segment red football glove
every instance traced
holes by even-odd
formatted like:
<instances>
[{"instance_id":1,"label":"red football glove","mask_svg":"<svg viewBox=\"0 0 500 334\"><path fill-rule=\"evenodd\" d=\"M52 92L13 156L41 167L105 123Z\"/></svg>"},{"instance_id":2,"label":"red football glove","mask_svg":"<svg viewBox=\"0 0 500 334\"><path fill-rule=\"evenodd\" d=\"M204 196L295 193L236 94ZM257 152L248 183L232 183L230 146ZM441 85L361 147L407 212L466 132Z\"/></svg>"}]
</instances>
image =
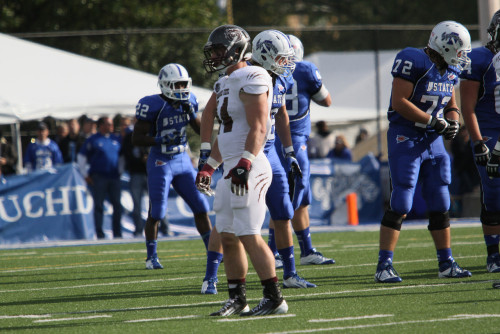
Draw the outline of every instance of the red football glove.
<instances>
[{"instance_id":1,"label":"red football glove","mask_svg":"<svg viewBox=\"0 0 500 334\"><path fill-rule=\"evenodd\" d=\"M211 189L211 180L212 176L215 171L208 163L205 163L202 168L198 173L196 177L196 186L199 191L204 194L208 196L212 196L216 193Z\"/></svg>"},{"instance_id":2,"label":"red football glove","mask_svg":"<svg viewBox=\"0 0 500 334\"><path fill-rule=\"evenodd\" d=\"M242 196L248 193L248 182L249 174L251 167L251 161L242 157L234 168L229 171L225 178L226 179L231 179L231 192L238 196Z\"/></svg>"}]
</instances>

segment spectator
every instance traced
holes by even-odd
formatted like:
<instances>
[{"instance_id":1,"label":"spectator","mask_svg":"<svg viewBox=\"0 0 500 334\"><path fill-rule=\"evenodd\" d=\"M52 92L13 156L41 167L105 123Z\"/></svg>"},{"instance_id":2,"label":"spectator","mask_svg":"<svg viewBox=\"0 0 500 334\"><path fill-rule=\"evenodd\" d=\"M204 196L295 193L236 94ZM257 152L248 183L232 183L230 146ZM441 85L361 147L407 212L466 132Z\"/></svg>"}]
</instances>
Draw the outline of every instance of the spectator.
<instances>
[{"instance_id":1,"label":"spectator","mask_svg":"<svg viewBox=\"0 0 500 334\"><path fill-rule=\"evenodd\" d=\"M86 138L80 132L80 125L76 119L72 119L67 122L69 132L67 136L59 142L59 146L62 153L63 159L65 163L72 162L76 162L77 153L78 153Z\"/></svg>"},{"instance_id":2,"label":"spectator","mask_svg":"<svg viewBox=\"0 0 500 334\"><path fill-rule=\"evenodd\" d=\"M37 126L37 138L28 145L24 157L24 166L28 172L35 170L44 170L52 168L63 163L62 154L57 144L49 138L49 130L47 124L43 122L39 122Z\"/></svg>"},{"instance_id":3,"label":"spectator","mask_svg":"<svg viewBox=\"0 0 500 334\"><path fill-rule=\"evenodd\" d=\"M87 117L88 116L84 116L82 117L81 118L81 132L85 139L89 138L91 135L95 134L97 130L97 126L96 122L92 119Z\"/></svg>"},{"instance_id":4,"label":"spectator","mask_svg":"<svg viewBox=\"0 0 500 334\"><path fill-rule=\"evenodd\" d=\"M11 144L3 137L3 133L0 128L0 180L4 181L3 177L12 174L16 174L16 166L18 158L17 153L12 144Z\"/></svg>"},{"instance_id":5,"label":"spectator","mask_svg":"<svg viewBox=\"0 0 500 334\"><path fill-rule=\"evenodd\" d=\"M111 118L107 117L101 117L97 122L98 132L87 139L84 143L77 157L80 170L91 190L94 201L94 219L97 238L101 239L105 237L103 229L103 223L104 201L107 195L113 207L112 226L114 238L121 238L121 220L122 210L120 201L121 197L120 176L123 166L120 162L121 158L121 138L113 133L113 124ZM87 171L87 162L90 168Z\"/></svg>"},{"instance_id":6,"label":"spectator","mask_svg":"<svg viewBox=\"0 0 500 334\"><path fill-rule=\"evenodd\" d=\"M313 135L308 142L308 154L310 158L325 158L330 151L334 148L334 136L328 127L325 121L318 121L316 124L316 134Z\"/></svg>"},{"instance_id":7,"label":"spectator","mask_svg":"<svg viewBox=\"0 0 500 334\"><path fill-rule=\"evenodd\" d=\"M333 149L328 153L327 157L332 158L340 159L348 161L352 161L352 155L351 151L348 146L345 137L342 135L337 135L335 139L335 145Z\"/></svg>"},{"instance_id":8,"label":"spectator","mask_svg":"<svg viewBox=\"0 0 500 334\"><path fill-rule=\"evenodd\" d=\"M129 186L133 204L133 210L132 215L135 227L134 236L142 236L145 222L142 218L142 202L144 196L148 194L147 175L147 162L149 151L149 147L143 146L134 146L132 143L132 132L128 132L123 138L123 153L125 160L125 168L128 172L130 176ZM160 222L159 231L165 236L169 236L168 225L168 221L166 215Z\"/></svg>"},{"instance_id":9,"label":"spectator","mask_svg":"<svg viewBox=\"0 0 500 334\"><path fill-rule=\"evenodd\" d=\"M56 134L53 138L54 142L58 145L60 145L60 143L63 139L67 137L69 133L69 128L67 123L65 122L63 122L56 126Z\"/></svg>"},{"instance_id":10,"label":"spectator","mask_svg":"<svg viewBox=\"0 0 500 334\"><path fill-rule=\"evenodd\" d=\"M368 131L364 128L360 128L358 135L356 137L355 141L355 145L356 145L365 140L368 138Z\"/></svg>"}]
</instances>

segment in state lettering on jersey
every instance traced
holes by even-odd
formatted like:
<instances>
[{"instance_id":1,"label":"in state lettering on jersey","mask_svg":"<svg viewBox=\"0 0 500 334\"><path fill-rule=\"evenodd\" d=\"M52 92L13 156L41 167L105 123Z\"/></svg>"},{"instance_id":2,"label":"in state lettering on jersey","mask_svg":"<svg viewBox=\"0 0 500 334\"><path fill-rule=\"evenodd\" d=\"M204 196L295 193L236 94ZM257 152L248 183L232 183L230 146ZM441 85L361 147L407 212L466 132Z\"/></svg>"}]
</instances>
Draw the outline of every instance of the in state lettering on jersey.
<instances>
[{"instance_id":1,"label":"in state lettering on jersey","mask_svg":"<svg viewBox=\"0 0 500 334\"><path fill-rule=\"evenodd\" d=\"M141 99L136 106L136 119L143 120L151 123L150 136L155 137L159 135L168 138L171 144L151 147L151 154L165 154L169 155L184 152L186 148L187 142L186 130L191 118L195 119L198 108L198 101L195 95L191 92L189 101L193 106L193 112L190 114L185 113L180 105L176 108L159 94L147 96Z\"/></svg>"},{"instance_id":2,"label":"in state lettering on jersey","mask_svg":"<svg viewBox=\"0 0 500 334\"><path fill-rule=\"evenodd\" d=\"M293 74L293 85L288 89L286 99L286 105L290 121L290 129L292 136L309 136L311 131L310 112L310 103L313 95L315 95L321 88L323 84L321 76L317 67L313 63L306 61L296 62L296 64Z\"/></svg>"},{"instance_id":3,"label":"in state lettering on jersey","mask_svg":"<svg viewBox=\"0 0 500 334\"><path fill-rule=\"evenodd\" d=\"M482 129L498 129L500 126L500 82L497 77L495 69L492 63L494 55L488 48L483 46L472 49L468 56L471 60L470 65L462 71L459 78L474 81L478 81L480 85L478 100L475 107L475 111L478 123Z\"/></svg>"},{"instance_id":4,"label":"in state lettering on jersey","mask_svg":"<svg viewBox=\"0 0 500 334\"><path fill-rule=\"evenodd\" d=\"M239 96L241 90L250 94L260 94L273 91L271 78L265 69L259 66L246 66L218 79L214 86L214 91L216 95L217 105L217 115L221 121L221 125L218 136L219 148L224 161L234 158L240 158L244 148L247 135L250 129L248 125L244 106ZM270 110L273 98L272 94L268 94L268 106ZM268 131L270 128L270 117L268 123Z\"/></svg>"},{"instance_id":5,"label":"in state lettering on jersey","mask_svg":"<svg viewBox=\"0 0 500 334\"><path fill-rule=\"evenodd\" d=\"M458 82L459 69L449 65L442 76L434 64L429 58L423 49L410 48L406 48L397 54L391 72L394 78L398 77L411 82L415 85L410 101L420 109L425 112L435 117L442 117L442 111L452 97L453 88ZM392 109L392 100L389 105L388 120L392 123L425 129L431 132L435 131L425 124L417 123L408 120Z\"/></svg>"}]
</instances>

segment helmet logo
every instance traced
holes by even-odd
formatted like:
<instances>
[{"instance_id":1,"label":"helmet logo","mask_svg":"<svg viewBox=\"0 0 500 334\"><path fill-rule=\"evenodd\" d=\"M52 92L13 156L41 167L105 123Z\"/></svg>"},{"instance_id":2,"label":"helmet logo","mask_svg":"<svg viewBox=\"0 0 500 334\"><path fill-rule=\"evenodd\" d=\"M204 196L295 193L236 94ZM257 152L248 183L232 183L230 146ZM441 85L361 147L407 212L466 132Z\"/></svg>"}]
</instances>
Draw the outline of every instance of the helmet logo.
<instances>
[{"instance_id":1,"label":"helmet logo","mask_svg":"<svg viewBox=\"0 0 500 334\"><path fill-rule=\"evenodd\" d=\"M233 42L233 43L238 41L241 40L241 35L239 30L237 29L226 29L224 32L225 38L228 40Z\"/></svg>"},{"instance_id":2,"label":"helmet logo","mask_svg":"<svg viewBox=\"0 0 500 334\"><path fill-rule=\"evenodd\" d=\"M278 52L277 46L273 45L272 41L268 40L259 40L256 45L256 48L260 50L261 50L262 53L268 53L266 52L271 51L275 54L279 53Z\"/></svg>"},{"instance_id":3,"label":"helmet logo","mask_svg":"<svg viewBox=\"0 0 500 334\"><path fill-rule=\"evenodd\" d=\"M460 46L461 47L463 46L463 42L458 33L454 32L450 32L450 33L443 32L441 36L441 40L445 42L446 44L451 45L455 45L458 43Z\"/></svg>"}]
</instances>

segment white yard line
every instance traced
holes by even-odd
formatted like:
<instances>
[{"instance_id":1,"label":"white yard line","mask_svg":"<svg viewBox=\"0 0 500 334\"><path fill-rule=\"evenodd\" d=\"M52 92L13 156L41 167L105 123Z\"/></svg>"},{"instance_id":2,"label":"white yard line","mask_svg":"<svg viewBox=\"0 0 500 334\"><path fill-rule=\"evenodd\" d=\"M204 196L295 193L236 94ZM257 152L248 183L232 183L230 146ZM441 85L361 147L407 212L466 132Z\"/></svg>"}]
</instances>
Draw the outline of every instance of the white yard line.
<instances>
[{"instance_id":1,"label":"white yard line","mask_svg":"<svg viewBox=\"0 0 500 334\"><path fill-rule=\"evenodd\" d=\"M215 321L220 322L235 322L248 321L257 320L270 319L283 318L294 317L297 315L293 314L284 314L280 315L276 315L256 316L247 317L231 318L223 318Z\"/></svg>"},{"instance_id":2,"label":"white yard line","mask_svg":"<svg viewBox=\"0 0 500 334\"><path fill-rule=\"evenodd\" d=\"M185 316L169 317L159 318L143 319L129 320L123 322L125 323L135 323L144 322L161 321L176 320L189 319L201 317L200 315L189 315Z\"/></svg>"},{"instance_id":3,"label":"white yard line","mask_svg":"<svg viewBox=\"0 0 500 334\"><path fill-rule=\"evenodd\" d=\"M365 319L380 318L385 317L385 318L395 316L392 314L377 314L373 315L370 315L354 317L344 317L340 318L324 319L311 319L307 321L310 322L317 323L324 322L333 322L337 321L356 320Z\"/></svg>"},{"instance_id":4,"label":"white yard line","mask_svg":"<svg viewBox=\"0 0 500 334\"><path fill-rule=\"evenodd\" d=\"M87 320L91 319L102 318L110 318L113 316L109 315L97 315L93 316L81 317L59 318L48 319L36 320L32 322L34 323L41 323L54 322L73 321Z\"/></svg>"},{"instance_id":5,"label":"white yard line","mask_svg":"<svg viewBox=\"0 0 500 334\"><path fill-rule=\"evenodd\" d=\"M454 315L447 318L433 319L419 320L403 321L361 325L345 326L324 328L306 329L296 330L277 332L269 332L265 334L282 334L305 333L322 332L340 330L359 329L381 327L385 327L398 325L415 324L433 323L437 322L456 321L467 320L471 319L484 318L499 318L500 314L479 314L475 315Z\"/></svg>"}]
</instances>

